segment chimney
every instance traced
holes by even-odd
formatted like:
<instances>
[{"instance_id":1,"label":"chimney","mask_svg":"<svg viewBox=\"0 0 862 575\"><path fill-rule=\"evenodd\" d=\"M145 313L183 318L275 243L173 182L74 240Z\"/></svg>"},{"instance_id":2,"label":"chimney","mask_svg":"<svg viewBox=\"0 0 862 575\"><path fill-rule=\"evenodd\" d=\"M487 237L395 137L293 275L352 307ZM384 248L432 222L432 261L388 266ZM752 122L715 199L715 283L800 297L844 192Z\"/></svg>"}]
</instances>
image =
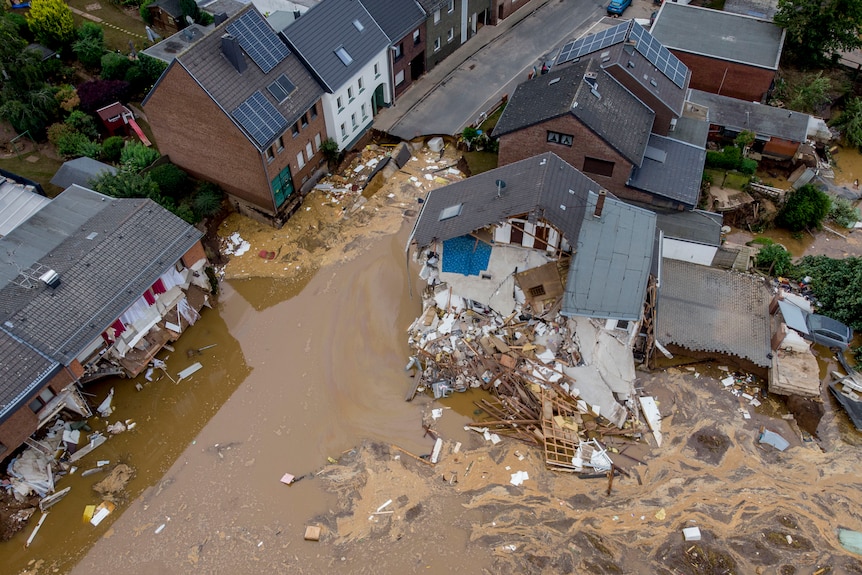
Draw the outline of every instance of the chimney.
<instances>
[{"instance_id":1,"label":"chimney","mask_svg":"<svg viewBox=\"0 0 862 575\"><path fill-rule=\"evenodd\" d=\"M224 34L221 39L221 47L225 56L240 74L246 69L246 64L237 39L230 34Z\"/></svg>"},{"instance_id":2,"label":"chimney","mask_svg":"<svg viewBox=\"0 0 862 575\"><path fill-rule=\"evenodd\" d=\"M220 12L213 15L213 22L216 27L225 22L228 18L227 14L224 12Z\"/></svg>"},{"instance_id":3,"label":"chimney","mask_svg":"<svg viewBox=\"0 0 862 575\"><path fill-rule=\"evenodd\" d=\"M607 191L603 189L599 191L594 213L593 215L596 219L601 218L607 192Z\"/></svg>"}]
</instances>

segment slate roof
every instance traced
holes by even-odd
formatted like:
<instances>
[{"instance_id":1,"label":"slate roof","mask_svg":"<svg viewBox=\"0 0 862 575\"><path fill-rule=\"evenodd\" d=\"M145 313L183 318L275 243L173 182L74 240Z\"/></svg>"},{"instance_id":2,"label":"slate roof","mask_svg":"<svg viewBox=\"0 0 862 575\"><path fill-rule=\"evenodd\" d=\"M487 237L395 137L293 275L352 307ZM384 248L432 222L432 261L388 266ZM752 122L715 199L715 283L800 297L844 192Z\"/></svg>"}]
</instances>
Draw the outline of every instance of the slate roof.
<instances>
[{"instance_id":1,"label":"slate roof","mask_svg":"<svg viewBox=\"0 0 862 575\"><path fill-rule=\"evenodd\" d=\"M796 142L804 142L807 138L807 133L810 116L799 112L746 101L693 89L689 91L688 100L700 106L708 108L707 117L708 123L736 130L749 130L760 136L775 137Z\"/></svg>"},{"instance_id":2,"label":"slate roof","mask_svg":"<svg viewBox=\"0 0 862 575\"><path fill-rule=\"evenodd\" d=\"M771 22L747 16L666 1L661 7L650 31L654 37L669 49L730 61L777 71L785 37L785 31Z\"/></svg>"},{"instance_id":3,"label":"slate roof","mask_svg":"<svg viewBox=\"0 0 862 575\"><path fill-rule=\"evenodd\" d=\"M663 259L658 306L656 336L663 345L673 344L689 350L724 354L746 359L761 367L770 367L771 363L767 356L770 352L770 321L768 308L771 297L762 280L757 277L676 260Z\"/></svg>"},{"instance_id":4,"label":"slate roof","mask_svg":"<svg viewBox=\"0 0 862 575\"><path fill-rule=\"evenodd\" d=\"M11 232L14 228L51 201L50 199L34 192L32 186L18 183L13 180L0 176L0 238Z\"/></svg>"},{"instance_id":5,"label":"slate roof","mask_svg":"<svg viewBox=\"0 0 862 575\"><path fill-rule=\"evenodd\" d=\"M627 182L628 186L638 189L694 207L698 202L706 153L704 148L659 135L651 134L645 156L640 166L634 166Z\"/></svg>"},{"instance_id":6,"label":"slate roof","mask_svg":"<svg viewBox=\"0 0 862 575\"><path fill-rule=\"evenodd\" d=\"M563 314L636 320L640 317L653 251L656 215L607 195L601 219L592 217L600 186L554 154L549 152L486 172L432 191L427 196L409 239L421 248L436 240L442 241L470 233L483 227L505 221L509 217L530 213L543 218L560 230L576 251L567 282ZM459 215L440 221L442 210L461 204ZM498 196L498 180L505 183Z\"/></svg>"},{"instance_id":7,"label":"slate roof","mask_svg":"<svg viewBox=\"0 0 862 575\"><path fill-rule=\"evenodd\" d=\"M332 93L336 91L383 51L387 49L390 43L388 38L361 3L353 0L325 0L310 9L298 20L282 31L289 44L316 74L327 91ZM336 54L338 48L344 48L353 60L346 66ZM353 21L358 21L363 28L362 32L354 26Z\"/></svg>"},{"instance_id":8,"label":"slate roof","mask_svg":"<svg viewBox=\"0 0 862 575\"><path fill-rule=\"evenodd\" d=\"M409 34L426 20L426 15L416 0L360 0L364 6L389 39L391 44L396 43Z\"/></svg>"},{"instance_id":9,"label":"slate roof","mask_svg":"<svg viewBox=\"0 0 862 575\"><path fill-rule=\"evenodd\" d=\"M247 66L241 74L222 53L221 38L227 32L226 28L246 13L253 12L255 19L263 23L263 29L277 41L282 42L280 36L272 30L254 6L250 4L246 9L230 18L175 59L142 103L146 106L151 95L157 91L173 66L182 66L235 124L249 137L249 141L261 151L269 147L286 128L294 123L319 99L323 92L321 86L296 55L290 54L267 73L263 72L243 50L241 54ZM231 116L234 110L257 91L261 92L265 99L284 117L284 126L263 143L257 143L252 134ZM266 88L281 75L285 74L296 88L287 99L280 103L276 101Z\"/></svg>"},{"instance_id":10,"label":"slate roof","mask_svg":"<svg viewBox=\"0 0 862 575\"><path fill-rule=\"evenodd\" d=\"M721 245L721 228L723 224L723 218L721 214L694 209L689 211L657 212L657 228L662 231L665 237L691 241L716 246Z\"/></svg>"},{"instance_id":11,"label":"slate roof","mask_svg":"<svg viewBox=\"0 0 862 575\"><path fill-rule=\"evenodd\" d=\"M0 322L8 332L18 337L53 359L67 365L157 279L198 241L203 234L149 199L114 199L78 186L72 186L0 241ZM20 270L35 279L47 268L59 273L61 284L53 290L36 279L27 285Z\"/></svg>"},{"instance_id":12,"label":"slate roof","mask_svg":"<svg viewBox=\"0 0 862 575\"><path fill-rule=\"evenodd\" d=\"M493 132L494 137L498 137L570 113L636 166L641 164L654 119L654 112L602 68L596 60L590 58L537 77L519 85L507 104ZM587 75L595 75L595 90L586 79Z\"/></svg>"},{"instance_id":13,"label":"slate roof","mask_svg":"<svg viewBox=\"0 0 862 575\"><path fill-rule=\"evenodd\" d=\"M82 157L64 162L49 183L65 189L74 184L84 187L90 186L92 180L103 173L115 174L117 170L112 166L96 160L86 157Z\"/></svg>"},{"instance_id":14,"label":"slate roof","mask_svg":"<svg viewBox=\"0 0 862 575\"><path fill-rule=\"evenodd\" d=\"M4 421L22 405L30 399L34 393L42 387L61 369L61 365L6 331L0 325L0 422Z\"/></svg>"},{"instance_id":15,"label":"slate roof","mask_svg":"<svg viewBox=\"0 0 862 575\"><path fill-rule=\"evenodd\" d=\"M705 148L707 143L709 131L709 124L707 121L691 117L682 116L677 119L676 125L669 135L675 139L692 144L696 146Z\"/></svg>"}]
</instances>

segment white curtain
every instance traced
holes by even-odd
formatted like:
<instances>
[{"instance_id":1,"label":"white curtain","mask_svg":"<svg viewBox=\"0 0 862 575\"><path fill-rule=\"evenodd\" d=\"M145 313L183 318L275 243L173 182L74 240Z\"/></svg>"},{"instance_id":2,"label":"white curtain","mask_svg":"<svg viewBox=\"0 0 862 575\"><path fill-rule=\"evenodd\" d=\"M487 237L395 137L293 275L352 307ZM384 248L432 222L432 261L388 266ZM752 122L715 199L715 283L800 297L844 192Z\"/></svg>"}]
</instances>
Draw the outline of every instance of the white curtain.
<instances>
[{"instance_id":1,"label":"white curtain","mask_svg":"<svg viewBox=\"0 0 862 575\"><path fill-rule=\"evenodd\" d=\"M185 284L185 280L182 274L175 269L175 267L170 267L165 273L160 276L166 290L170 290L172 287Z\"/></svg>"},{"instance_id":2,"label":"white curtain","mask_svg":"<svg viewBox=\"0 0 862 575\"><path fill-rule=\"evenodd\" d=\"M121 321L127 326L146 317L149 313L149 305L142 296L120 316Z\"/></svg>"},{"instance_id":3,"label":"white curtain","mask_svg":"<svg viewBox=\"0 0 862 575\"><path fill-rule=\"evenodd\" d=\"M189 325L194 325L195 323L200 317L199 313L191 307L186 298L182 298L177 305L177 310L180 315L187 321Z\"/></svg>"}]
</instances>

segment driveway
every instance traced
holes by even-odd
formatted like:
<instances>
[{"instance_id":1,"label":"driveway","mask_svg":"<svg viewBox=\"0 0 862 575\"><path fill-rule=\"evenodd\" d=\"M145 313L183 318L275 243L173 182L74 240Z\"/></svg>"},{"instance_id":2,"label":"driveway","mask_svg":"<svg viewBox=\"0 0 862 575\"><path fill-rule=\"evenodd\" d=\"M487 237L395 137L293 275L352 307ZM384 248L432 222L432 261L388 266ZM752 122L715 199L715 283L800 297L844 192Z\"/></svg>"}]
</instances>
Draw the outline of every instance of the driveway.
<instances>
[{"instance_id":1,"label":"driveway","mask_svg":"<svg viewBox=\"0 0 862 575\"><path fill-rule=\"evenodd\" d=\"M587 33L604 18L606 2L594 0L547 0L528 5L497 26L485 26L467 43L409 88L392 107L381 112L375 120L374 127L403 139L412 139L423 135L440 134L454 135L473 122L505 94L511 94L519 83L526 80L532 67L552 59L565 42ZM647 17L652 4L646 0L635 0L625 17Z\"/></svg>"}]
</instances>

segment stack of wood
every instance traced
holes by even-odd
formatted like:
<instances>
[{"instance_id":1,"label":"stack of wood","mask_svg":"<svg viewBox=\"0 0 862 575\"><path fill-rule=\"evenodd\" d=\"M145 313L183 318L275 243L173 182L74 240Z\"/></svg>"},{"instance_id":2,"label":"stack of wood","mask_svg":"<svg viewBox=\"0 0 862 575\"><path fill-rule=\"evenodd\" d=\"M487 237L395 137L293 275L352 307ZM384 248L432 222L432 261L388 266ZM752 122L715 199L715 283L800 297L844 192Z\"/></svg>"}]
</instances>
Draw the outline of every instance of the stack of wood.
<instances>
[{"instance_id":1,"label":"stack of wood","mask_svg":"<svg viewBox=\"0 0 862 575\"><path fill-rule=\"evenodd\" d=\"M606 435L639 437L645 429L631 411L622 429L612 424L598 413L598 409L579 397L576 381L562 370L566 366L577 366L581 361L581 355L558 305L548 305L543 315L531 315L529 308L506 317L476 303L453 297L443 285L425 299L424 313L409 327L409 342L415 354L408 367L419 366L415 385L408 399L418 391L429 390L438 398L479 386L491 395L473 403L486 414L472 425L475 430L511 437L544 448L546 463L552 467L583 471L594 451L602 451L601 442Z\"/></svg>"}]
</instances>

